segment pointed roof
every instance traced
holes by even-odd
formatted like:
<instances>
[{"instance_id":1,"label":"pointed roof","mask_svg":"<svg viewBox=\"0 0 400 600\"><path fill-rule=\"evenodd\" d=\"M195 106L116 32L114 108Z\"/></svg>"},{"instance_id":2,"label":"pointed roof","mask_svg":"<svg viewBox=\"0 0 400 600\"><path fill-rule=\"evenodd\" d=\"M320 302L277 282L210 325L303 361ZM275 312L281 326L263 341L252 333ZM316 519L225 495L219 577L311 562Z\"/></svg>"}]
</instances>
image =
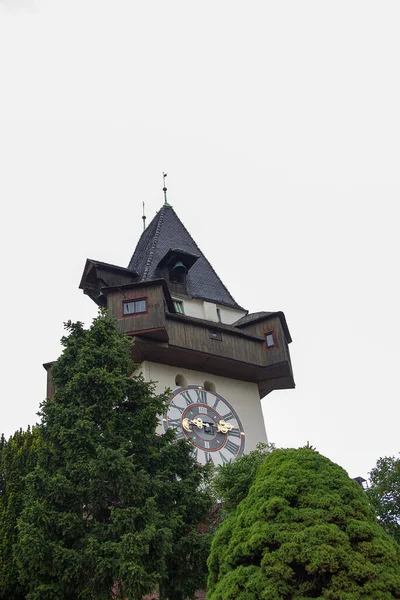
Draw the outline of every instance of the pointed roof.
<instances>
[{"instance_id":1,"label":"pointed roof","mask_svg":"<svg viewBox=\"0 0 400 600\"><path fill-rule=\"evenodd\" d=\"M162 260L168 252L172 250L192 255L195 260L187 275L187 292L190 297L201 299L244 311L235 301L178 217L170 205L164 204L145 230L139 240L128 266L132 270L137 272L140 282L157 278L156 270Z\"/></svg>"}]
</instances>

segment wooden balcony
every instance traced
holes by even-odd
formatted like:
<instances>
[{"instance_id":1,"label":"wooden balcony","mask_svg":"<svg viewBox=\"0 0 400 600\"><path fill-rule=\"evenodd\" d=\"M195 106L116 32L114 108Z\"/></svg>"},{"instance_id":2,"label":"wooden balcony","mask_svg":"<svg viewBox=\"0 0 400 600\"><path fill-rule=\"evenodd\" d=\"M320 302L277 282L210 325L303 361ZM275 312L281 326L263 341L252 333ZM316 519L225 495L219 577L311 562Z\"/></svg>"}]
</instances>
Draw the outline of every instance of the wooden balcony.
<instances>
[{"instance_id":1,"label":"wooden balcony","mask_svg":"<svg viewBox=\"0 0 400 600\"><path fill-rule=\"evenodd\" d=\"M146 360L199 371L241 380L257 382L261 398L275 389L294 388L294 383L286 335L278 314L248 327L240 327L203 320L174 312L173 304L162 280L145 285L131 285L123 288L106 290L108 308L117 319L117 325L120 330L133 338L133 359L137 364ZM134 315L123 315L123 302L142 299L146 299L146 313ZM269 350L266 345L264 331L274 331L275 345Z\"/></svg>"}]
</instances>

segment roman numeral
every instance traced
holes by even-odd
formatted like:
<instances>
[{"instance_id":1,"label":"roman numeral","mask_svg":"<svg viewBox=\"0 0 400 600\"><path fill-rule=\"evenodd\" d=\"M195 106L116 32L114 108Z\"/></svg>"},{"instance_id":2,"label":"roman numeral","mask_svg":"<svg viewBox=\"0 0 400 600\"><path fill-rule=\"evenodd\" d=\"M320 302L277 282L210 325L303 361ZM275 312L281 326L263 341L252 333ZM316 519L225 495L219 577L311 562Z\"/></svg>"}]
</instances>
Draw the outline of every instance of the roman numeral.
<instances>
[{"instance_id":1,"label":"roman numeral","mask_svg":"<svg viewBox=\"0 0 400 600\"><path fill-rule=\"evenodd\" d=\"M200 403L207 404L207 392L203 390L197 390L197 389L195 390L197 397L197 402Z\"/></svg>"},{"instance_id":2,"label":"roman numeral","mask_svg":"<svg viewBox=\"0 0 400 600\"><path fill-rule=\"evenodd\" d=\"M233 414L231 413L233 412L228 412L228 413L224 415L221 417L224 421L228 421L235 418Z\"/></svg>"},{"instance_id":3,"label":"roman numeral","mask_svg":"<svg viewBox=\"0 0 400 600\"><path fill-rule=\"evenodd\" d=\"M238 428L234 428L229 432L229 436L232 437L240 438L241 436L240 430Z\"/></svg>"},{"instance_id":4,"label":"roman numeral","mask_svg":"<svg viewBox=\"0 0 400 600\"><path fill-rule=\"evenodd\" d=\"M220 450L219 454L222 460L223 464L225 464L229 462L229 461L221 451Z\"/></svg>"},{"instance_id":5,"label":"roman numeral","mask_svg":"<svg viewBox=\"0 0 400 600\"><path fill-rule=\"evenodd\" d=\"M168 422L168 426L171 427L178 427L180 424L180 419L178 418L176 419L169 419Z\"/></svg>"},{"instance_id":6,"label":"roman numeral","mask_svg":"<svg viewBox=\"0 0 400 600\"><path fill-rule=\"evenodd\" d=\"M183 413L184 410L185 409L177 405L173 402L171 402L170 406L176 409L181 413Z\"/></svg>"},{"instance_id":7,"label":"roman numeral","mask_svg":"<svg viewBox=\"0 0 400 600\"><path fill-rule=\"evenodd\" d=\"M181 393L181 395L186 401L186 405L188 406L192 404L194 404L194 402L191 397L188 391L185 391Z\"/></svg>"},{"instance_id":8,"label":"roman numeral","mask_svg":"<svg viewBox=\"0 0 400 600\"><path fill-rule=\"evenodd\" d=\"M239 445L235 444L235 443L228 439L225 445L225 448L231 453L236 456L239 450Z\"/></svg>"},{"instance_id":9,"label":"roman numeral","mask_svg":"<svg viewBox=\"0 0 400 600\"><path fill-rule=\"evenodd\" d=\"M216 398L216 399L213 405L213 407L215 410L217 406L220 401L220 398Z\"/></svg>"},{"instance_id":10,"label":"roman numeral","mask_svg":"<svg viewBox=\"0 0 400 600\"><path fill-rule=\"evenodd\" d=\"M212 457L211 453L207 452L205 452L205 461L206 463L211 461L212 463Z\"/></svg>"},{"instance_id":11,"label":"roman numeral","mask_svg":"<svg viewBox=\"0 0 400 600\"><path fill-rule=\"evenodd\" d=\"M177 431L176 432L176 437L179 441L179 439L183 439L185 437L183 431L179 430Z\"/></svg>"}]
</instances>

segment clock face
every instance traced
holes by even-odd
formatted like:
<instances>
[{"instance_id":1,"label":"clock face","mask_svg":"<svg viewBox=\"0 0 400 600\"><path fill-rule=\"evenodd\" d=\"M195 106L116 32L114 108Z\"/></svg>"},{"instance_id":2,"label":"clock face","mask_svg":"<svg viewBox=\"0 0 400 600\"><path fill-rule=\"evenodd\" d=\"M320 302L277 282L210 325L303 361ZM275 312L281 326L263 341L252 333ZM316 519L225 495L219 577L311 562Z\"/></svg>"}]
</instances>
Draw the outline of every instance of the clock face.
<instances>
[{"instance_id":1,"label":"clock face","mask_svg":"<svg viewBox=\"0 0 400 600\"><path fill-rule=\"evenodd\" d=\"M177 388L171 397L163 422L165 432L169 426L176 429L178 439L186 438L191 440L195 447L194 451L197 461L203 464L211 460L215 465L221 465L242 455L245 444L245 436L243 427L237 414L228 401L219 394L206 390L199 386L190 386L183 388Z\"/></svg>"}]
</instances>

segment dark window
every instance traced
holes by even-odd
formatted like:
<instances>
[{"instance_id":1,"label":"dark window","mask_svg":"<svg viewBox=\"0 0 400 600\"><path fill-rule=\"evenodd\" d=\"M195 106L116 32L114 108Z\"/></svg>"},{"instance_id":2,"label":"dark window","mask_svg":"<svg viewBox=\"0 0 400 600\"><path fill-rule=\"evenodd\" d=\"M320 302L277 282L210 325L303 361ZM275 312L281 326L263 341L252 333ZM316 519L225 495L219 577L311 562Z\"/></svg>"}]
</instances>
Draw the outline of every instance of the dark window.
<instances>
[{"instance_id":1,"label":"dark window","mask_svg":"<svg viewBox=\"0 0 400 600\"><path fill-rule=\"evenodd\" d=\"M221 309L217 307L216 309L218 322L222 322L221 313Z\"/></svg>"},{"instance_id":2,"label":"dark window","mask_svg":"<svg viewBox=\"0 0 400 600\"><path fill-rule=\"evenodd\" d=\"M269 348L273 348L277 346L274 331L266 331L265 334L266 347Z\"/></svg>"},{"instance_id":3,"label":"dark window","mask_svg":"<svg viewBox=\"0 0 400 600\"><path fill-rule=\"evenodd\" d=\"M132 300L123 302L123 315L129 315L138 314L147 312L147 300L144 298L137 300Z\"/></svg>"}]
</instances>

